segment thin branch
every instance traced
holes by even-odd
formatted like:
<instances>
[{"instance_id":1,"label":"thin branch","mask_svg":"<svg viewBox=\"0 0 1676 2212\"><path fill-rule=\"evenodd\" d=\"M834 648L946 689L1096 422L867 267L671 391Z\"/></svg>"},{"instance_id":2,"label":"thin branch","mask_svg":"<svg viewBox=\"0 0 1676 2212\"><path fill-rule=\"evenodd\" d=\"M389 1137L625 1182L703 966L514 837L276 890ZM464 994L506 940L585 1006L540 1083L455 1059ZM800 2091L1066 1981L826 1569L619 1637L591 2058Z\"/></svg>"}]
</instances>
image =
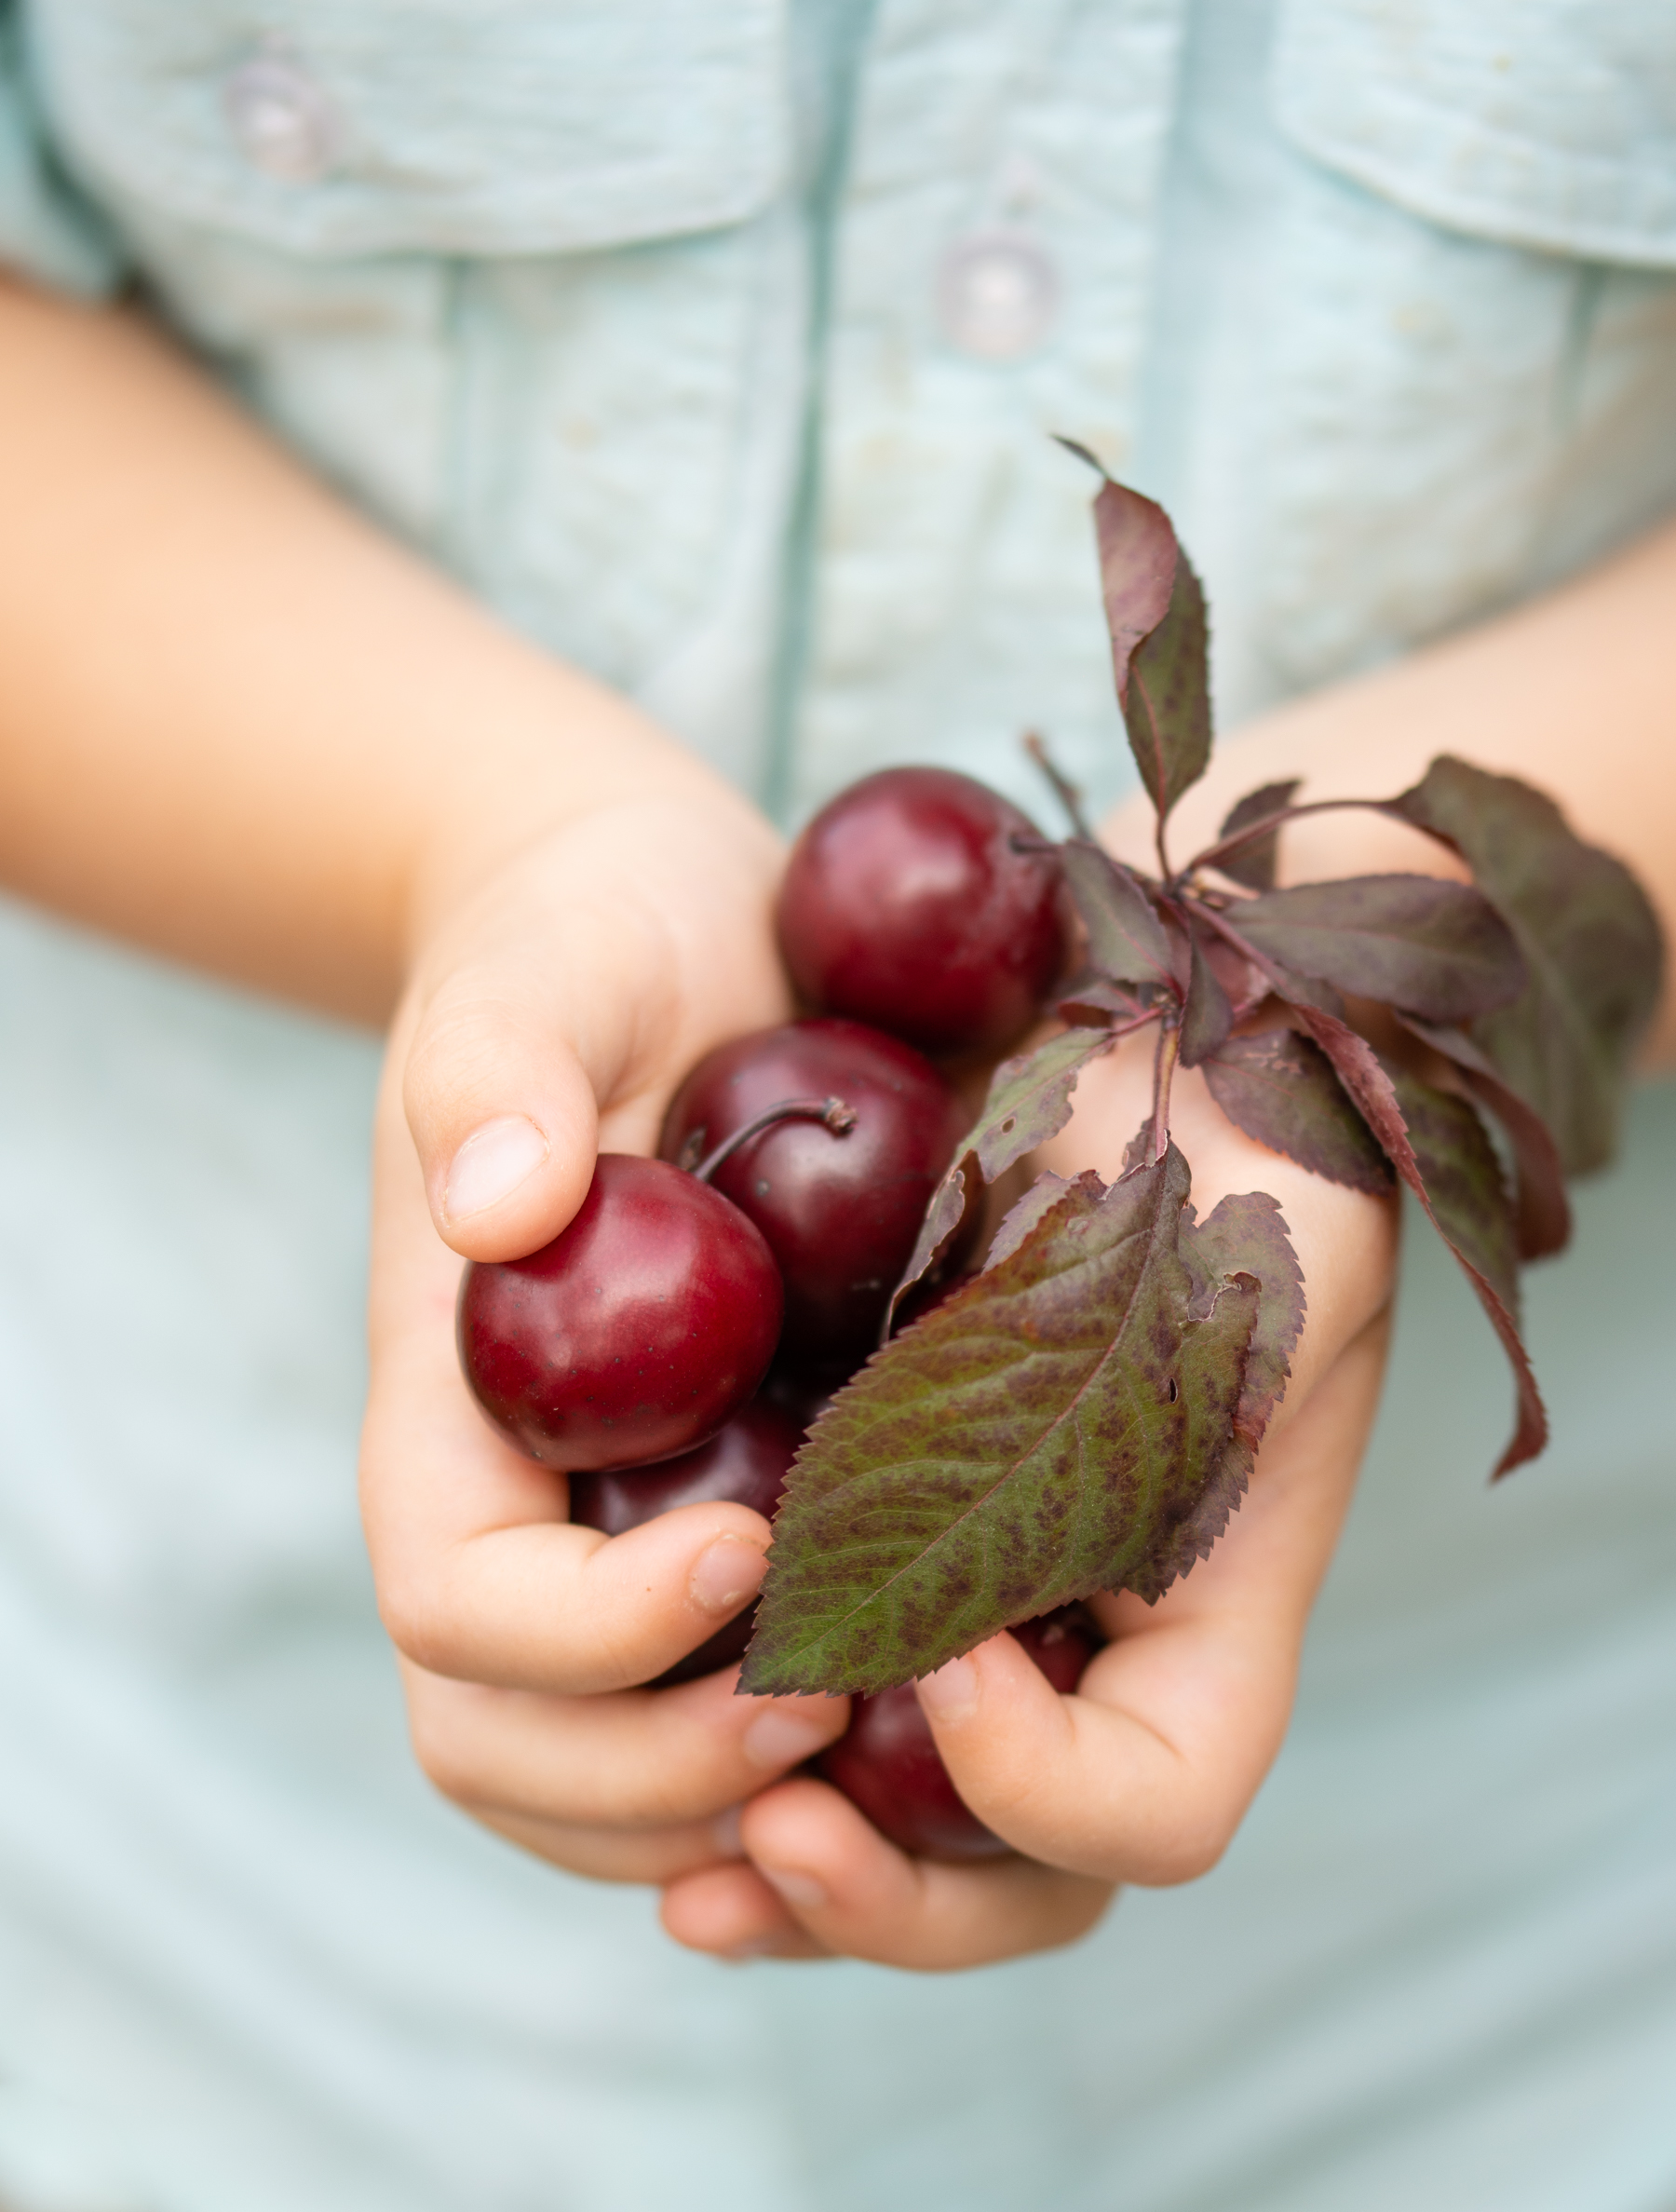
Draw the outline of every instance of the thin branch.
<instances>
[{"instance_id":1,"label":"thin branch","mask_svg":"<svg viewBox=\"0 0 1676 2212\"><path fill-rule=\"evenodd\" d=\"M1035 731L1026 732L1022 741L1025 751L1051 787L1069 821L1075 835L1093 843L1094 835L1084 811L1082 790L1063 776L1050 756L1045 740Z\"/></svg>"},{"instance_id":2,"label":"thin branch","mask_svg":"<svg viewBox=\"0 0 1676 2212\"><path fill-rule=\"evenodd\" d=\"M1161 1031L1155 1065L1152 1129L1152 1151L1155 1163L1165 1157L1169 1141L1169 1110L1173 1074L1179 1057L1180 1024L1170 1024Z\"/></svg>"},{"instance_id":3,"label":"thin branch","mask_svg":"<svg viewBox=\"0 0 1676 2212\"><path fill-rule=\"evenodd\" d=\"M1200 868L1222 865L1226 859L1268 835L1289 821L1330 811L1358 808L1391 815L1391 802L1346 797L1306 803L1279 809L1254 821L1200 851L1186 865L1182 875L1185 877ZM1452 844L1452 840L1427 830L1439 843ZM1408 823L1410 827L1424 830L1424 824ZM1396 815L1391 818L1406 821L1408 817Z\"/></svg>"}]
</instances>

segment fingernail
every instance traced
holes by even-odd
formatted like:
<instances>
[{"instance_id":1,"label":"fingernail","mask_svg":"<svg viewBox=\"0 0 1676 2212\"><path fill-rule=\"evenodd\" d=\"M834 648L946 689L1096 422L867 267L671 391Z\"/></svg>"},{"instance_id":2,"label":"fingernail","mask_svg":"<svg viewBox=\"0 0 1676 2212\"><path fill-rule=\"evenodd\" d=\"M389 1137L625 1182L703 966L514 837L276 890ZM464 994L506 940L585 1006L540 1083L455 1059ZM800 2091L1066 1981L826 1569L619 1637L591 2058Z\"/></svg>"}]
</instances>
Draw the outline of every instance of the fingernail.
<instances>
[{"instance_id":1,"label":"fingernail","mask_svg":"<svg viewBox=\"0 0 1676 2212\"><path fill-rule=\"evenodd\" d=\"M524 1115L509 1115L487 1122L467 1136L456 1151L450 1167L443 1201L443 1210L449 1221L460 1221L501 1202L547 1160L550 1148L546 1134Z\"/></svg>"},{"instance_id":2,"label":"fingernail","mask_svg":"<svg viewBox=\"0 0 1676 2212\"><path fill-rule=\"evenodd\" d=\"M769 1710L754 1717L740 1739L745 1757L753 1764L764 1768L778 1769L798 1763L824 1746L831 1731L812 1718L784 1710Z\"/></svg>"},{"instance_id":3,"label":"fingernail","mask_svg":"<svg viewBox=\"0 0 1676 2212\"><path fill-rule=\"evenodd\" d=\"M735 1806L726 1809L711 1821L711 1833L715 1848L723 1857L736 1859L743 1856L740 1807Z\"/></svg>"},{"instance_id":4,"label":"fingernail","mask_svg":"<svg viewBox=\"0 0 1676 2212\"><path fill-rule=\"evenodd\" d=\"M689 1593L694 1604L710 1612L732 1615L758 1590L767 1567L766 1555L761 1548L736 1537L722 1537L708 1546L696 1562L689 1580Z\"/></svg>"},{"instance_id":5,"label":"fingernail","mask_svg":"<svg viewBox=\"0 0 1676 2212\"><path fill-rule=\"evenodd\" d=\"M799 1910L818 1910L828 1903L828 1893L823 1884L806 1872L769 1867L757 1863L757 1869L763 1877L790 1906Z\"/></svg>"},{"instance_id":6,"label":"fingernail","mask_svg":"<svg viewBox=\"0 0 1676 2212\"><path fill-rule=\"evenodd\" d=\"M964 1657L947 1662L943 1667L919 1680L917 1688L922 1706L932 1718L947 1722L965 1721L975 1713L979 1699L979 1673L971 1659Z\"/></svg>"}]
</instances>

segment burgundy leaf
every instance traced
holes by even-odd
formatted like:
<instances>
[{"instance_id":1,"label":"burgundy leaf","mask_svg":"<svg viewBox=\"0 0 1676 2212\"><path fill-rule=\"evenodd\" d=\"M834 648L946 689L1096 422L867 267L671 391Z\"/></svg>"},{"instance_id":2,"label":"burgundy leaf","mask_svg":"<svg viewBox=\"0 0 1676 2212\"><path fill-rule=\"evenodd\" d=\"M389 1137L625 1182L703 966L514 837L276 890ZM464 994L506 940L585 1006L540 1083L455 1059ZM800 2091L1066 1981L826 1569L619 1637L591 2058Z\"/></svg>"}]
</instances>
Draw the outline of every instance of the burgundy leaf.
<instances>
[{"instance_id":1,"label":"burgundy leaf","mask_svg":"<svg viewBox=\"0 0 1676 2212\"><path fill-rule=\"evenodd\" d=\"M1139 771L1162 822L1183 793L1203 774L1211 743L1205 604L1202 590L1163 507L1107 477L1101 462L1086 449L1061 438L1060 441L1099 470L1104 482L1094 504L1103 599L1117 696Z\"/></svg>"},{"instance_id":2,"label":"burgundy leaf","mask_svg":"<svg viewBox=\"0 0 1676 2212\"><path fill-rule=\"evenodd\" d=\"M1511 1147L1517 1171L1516 1220L1520 1257L1531 1262L1563 1251L1571 1237L1571 1213L1562 1165L1553 1135L1539 1115L1505 1081L1467 1031L1426 1024L1412 1017L1399 1016L1408 1029L1451 1061L1472 1097L1498 1119Z\"/></svg>"},{"instance_id":3,"label":"burgundy leaf","mask_svg":"<svg viewBox=\"0 0 1676 2212\"><path fill-rule=\"evenodd\" d=\"M1425 875L1387 875L1299 886L1262 894L1236 908L1231 916L1240 936L1260 951L1306 977L1318 977L1351 994L1385 1001L1437 1022L1456 1022L1506 1004L1522 989L1525 968L1512 933L1486 898L1470 887Z\"/></svg>"},{"instance_id":4,"label":"burgundy leaf","mask_svg":"<svg viewBox=\"0 0 1676 2212\"><path fill-rule=\"evenodd\" d=\"M1517 1405L1515 1433L1493 1472L1497 1478L1540 1453L1548 1439L1547 1417L1517 1321L1517 1298L1506 1296L1507 1270L1498 1265L1490 1272L1482 1263L1499 1250L1497 1235L1475 1228L1472 1211L1462 1193L1472 1188L1470 1176L1449 1182L1448 1221L1435 1205L1391 1076L1366 1041L1333 1016L1301 1004L1298 1014L1327 1056L1398 1172L1467 1274L1515 1372Z\"/></svg>"},{"instance_id":5,"label":"burgundy leaf","mask_svg":"<svg viewBox=\"0 0 1676 2212\"><path fill-rule=\"evenodd\" d=\"M894 1294L889 1313L892 1321L905 1296L951 1246L983 1183L990 1183L1063 1128L1072 1112L1071 1096L1083 1067L1112 1047L1114 1034L1107 1028L1077 1027L1062 1031L1028 1053L1003 1062L995 1068L983 1109L931 1199L912 1256Z\"/></svg>"},{"instance_id":6,"label":"burgundy leaf","mask_svg":"<svg viewBox=\"0 0 1676 2212\"><path fill-rule=\"evenodd\" d=\"M1576 1174L1603 1164L1615 1151L1625 1088L1632 1053L1658 1002L1663 950L1656 918L1634 876L1616 859L1578 840L1549 798L1515 779L1492 775L1444 755L1432 763L1421 783L1391 804L1391 810L1453 846L1471 865L1477 882L1510 923L1524 956L1528 979L1520 997L1475 1021L1472 1036L1507 1084L1550 1128L1566 1173Z\"/></svg>"},{"instance_id":7,"label":"burgundy leaf","mask_svg":"<svg viewBox=\"0 0 1676 2212\"><path fill-rule=\"evenodd\" d=\"M1245 1133L1329 1180L1378 1196L1391 1191L1394 1171L1318 1044L1289 1027L1277 1027L1227 1039L1205 1063L1205 1079L1218 1106Z\"/></svg>"},{"instance_id":8,"label":"burgundy leaf","mask_svg":"<svg viewBox=\"0 0 1676 2212\"><path fill-rule=\"evenodd\" d=\"M1059 1018L1073 1025L1090 1025L1112 1021L1126 1024L1141 1019L1147 1011L1144 989L1137 994L1088 970L1065 985L1055 1009Z\"/></svg>"},{"instance_id":9,"label":"burgundy leaf","mask_svg":"<svg viewBox=\"0 0 1676 2212\"><path fill-rule=\"evenodd\" d=\"M1235 1022L1235 1009L1196 930L1190 933L1190 979L1181 1024L1180 1056L1183 1066L1196 1066L1218 1049L1229 1036Z\"/></svg>"},{"instance_id":10,"label":"burgundy leaf","mask_svg":"<svg viewBox=\"0 0 1676 2212\"><path fill-rule=\"evenodd\" d=\"M1096 844L1075 838L1061 848L1065 879L1088 933L1089 964L1114 981L1142 984L1164 983L1175 987L1175 973L1169 943L1159 916L1136 878Z\"/></svg>"},{"instance_id":11,"label":"burgundy leaf","mask_svg":"<svg viewBox=\"0 0 1676 2212\"><path fill-rule=\"evenodd\" d=\"M1180 552L1168 616L1133 654L1127 694L1121 703L1131 749L1162 824L1183 794L1203 775L1210 752L1211 731L1208 668L1208 619L1202 587L1184 552Z\"/></svg>"},{"instance_id":12,"label":"burgundy leaf","mask_svg":"<svg viewBox=\"0 0 1676 2212\"><path fill-rule=\"evenodd\" d=\"M1274 889L1277 870L1278 833L1277 827L1243 845L1238 850L1226 856L1219 864L1223 874L1256 892ZM1263 785L1240 800L1224 819L1218 833L1218 844L1289 807L1302 780L1293 779Z\"/></svg>"},{"instance_id":13,"label":"burgundy leaf","mask_svg":"<svg viewBox=\"0 0 1676 2212\"><path fill-rule=\"evenodd\" d=\"M1210 1541L1196 1517L1212 1483L1226 1488L1237 1421L1259 1427L1274 1392L1273 1348L1291 1343L1285 1317L1258 1339L1264 1277L1286 1244L1228 1215L1214 1231L1195 1229L1188 1207L1189 1169L1173 1144L1162 1159L1106 1190L1091 1173L1065 1186L1013 1250L880 1351L828 1407L795 1460L777 1519L758 1624L739 1685L746 1692L874 1692L929 1672L1008 1623L1107 1587L1156 1595ZM1247 1397L1254 1338L1264 1359Z\"/></svg>"}]
</instances>

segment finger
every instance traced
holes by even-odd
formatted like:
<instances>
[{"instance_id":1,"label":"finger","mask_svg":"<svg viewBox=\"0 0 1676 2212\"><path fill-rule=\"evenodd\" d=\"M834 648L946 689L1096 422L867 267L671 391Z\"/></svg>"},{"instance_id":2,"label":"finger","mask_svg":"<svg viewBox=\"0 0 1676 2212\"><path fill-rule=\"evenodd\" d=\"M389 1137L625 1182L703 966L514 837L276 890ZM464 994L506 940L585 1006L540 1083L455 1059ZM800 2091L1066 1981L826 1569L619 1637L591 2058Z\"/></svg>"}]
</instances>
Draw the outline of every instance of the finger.
<instances>
[{"instance_id":1,"label":"finger","mask_svg":"<svg viewBox=\"0 0 1676 2212\"><path fill-rule=\"evenodd\" d=\"M722 1870L741 1866L737 1812L731 1810L714 1818L648 1830L566 1824L491 1809L468 1807L475 1819L523 1851L570 1873L594 1880L658 1886L706 1868Z\"/></svg>"},{"instance_id":2,"label":"finger","mask_svg":"<svg viewBox=\"0 0 1676 2212\"><path fill-rule=\"evenodd\" d=\"M1059 1947L1079 1937L1099 1920L1110 1900L1110 1884L1008 1857L970 1865L946 1865L909 1857L885 1840L845 1798L823 1784L798 1778L754 1798L741 1810L741 1836L751 1863L795 1926L825 1950L918 1971L949 1971ZM712 1940L721 1932L738 1941L737 1927L717 1909L718 1897L749 1903L737 1880L730 1891L718 1879L693 1893L678 1883L666 1896L664 1924L693 1947L728 1947ZM783 1940L778 1922L761 1933Z\"/></svg>"},{"instance_id":3,"label":"finger","mask_svg":"<svg viewBox=\"0 0 1676 2212\"><path fill-rule=\"evenodd\" d=\"M981 1821L1032 1858L1109 1880L1157 1885L1193 1879L1213 1866L1234 1833L1285 1734L1307 1613L1334 1541L1377 1402L1387 1328L1383 1317L1369 1324L1284 1432L1266 1446L1250 1497L1211 1555L1150 1609L1129 1596L1104 1609L1118 1637L1091 1662L1075 1696L1059 1697L1011 1636L999 1635L919 1685L921 1701L957 1791Z\"/></svg>"},{"instance_id":4,"label":"finger","mask_svg":"<svg viewBox=\"0 0 1676 2212\"><path fill-rule=\"evenodd\" d=\"M747 1864L717 1866L673 1879L666 1888L659 1914L666 1932L685 1947L736 1962L766 1957L807 1961L831 1957L831 1953L803 1928L757 1870Z\"/></svg>"},{"instance_id":5,"label":"finger","mask_svg":"<svg viewBox=\"0 0 1676 2212\"><path fill-rule=\"evenodd\" d=\"M435 1228L458 1254L485 1260L519 1256L550 1241L572 1216L588 1187L597 1138L609 1149L652 1150L669 1093L691 1063L722 1038L784 1013L786 990L773 956L768 907L779 848L767 825L727 817L725 865L694 837L691 815L673 806L609 808L550 836L505 867L442 928L420 962L400 1042L401 1098Z\"/></svg>"},{"instance_id":6,"label":"finger","mask_svg":"<svg viewBox=\"0 0 1676 2212\"><path fill-rule=\"evenodd\" d=\"M414 1750L424 1771L443 1794L475 1812L492 1812L564 1824L656 1828L716 1816L821 1749L847 1726L847 1701L821 1697L761 1700L736 1697L737 1670L662 1691L634 1691L572 1699L490 1689L428 1675L408 1662L404 1667Z\"/></svg>"},{"instance_id":7,"label":"finger","mask_svg":"<svg viewBox=\"0 0 1676 2212\"><path fill-rule=\"evenodd\" d=\"M527 866L502 879L432 947L397 1041L403 1111L419 1158L428 1208L438 1232L460 1254L483 1260L517 1256L548 1242L573 1215L587 1191L597 1145L599 1096L611 1094L634 1050L634 1014L660 965L634 937L632 916L615 931L585 907L557 903L547 880ZM571 979L584 974L589 983L586 999L575 993Z\"/></svg>"},{"instance_id":8,"label":"finger","mask_svg":"<svg viewBox=\"0 0 1676 2212\"><path fill-rule=\"evenodd\" d=\"M503 1685L576 1694L650 1680L699 1644L750 1600L762 1577L769 1527L748 1508L722 1503L680 1509L613 1540L569 1524L565 1477L529 1459L490 1428L464 1385L453 1349L453 1309L461 1263L437 1238L424 1208L412 1150L404 1141L381 1152L378 1232L371 1314L372 1362L361 1450L361 1507L384 1622L399 1648L429 1670Z\"/></svg>"}]
</instances>

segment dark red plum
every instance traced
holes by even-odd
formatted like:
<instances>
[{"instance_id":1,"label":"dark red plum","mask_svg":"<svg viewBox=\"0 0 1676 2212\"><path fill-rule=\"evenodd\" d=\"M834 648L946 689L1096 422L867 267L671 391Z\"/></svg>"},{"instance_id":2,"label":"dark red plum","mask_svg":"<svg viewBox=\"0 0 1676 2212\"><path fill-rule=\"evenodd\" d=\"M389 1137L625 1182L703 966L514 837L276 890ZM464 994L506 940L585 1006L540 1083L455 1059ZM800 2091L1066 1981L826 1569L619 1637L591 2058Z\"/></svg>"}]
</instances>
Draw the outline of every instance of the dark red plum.
<instances>
[{"instance_id":1,"label":"dark red plum","mask_svg":"<svg viewBox=\"0 0 1676 2212\"><path fill-rule=\"evenodd\" d=\"M659 1146L664 1158L693 1163L770 1108L786 1099L838 1096L855 1112L855 1123L841 1134L809 1118L780 1120L750 1138L715 1170L713 1187L754 1221L774 1255L785 1284L784 1359L841 1376L873 1349L890 1295L911 1255L928 1198L964 1134L969 1119L947 1080L919 1052L881 1032L846 1020L816 1018L761 1032L722 1046L697 1065L675 1096Z\"/></svg>"},{"instance_id":2,"label":"dark red plum","mask_svg":"<svg viewBox=\"0 0 1676 2212\"><path fill-rule=\"evenodd\" d=\"M745 1406L713 1438L696 1449L652 1466L574 1476L571 1483L571 1520L615 1537L680 1506L721 1501L740 1503L772 1520L803 1432L797 1420L760 1396ZM669 1687L732 1665L742 1657L755 1622L754 1602L657 1678L651 1687Z\"/></svg>"},{"instance_id":3,"label":"dark red plum","mask_svg":"<svg viewBox=\"0 0 1676 2212\"><path fill-rule=\"evenodd\" d=\"M838 795L810 821L794 845L777 909L782 954L796 988L816 1009L873 1024L931 1053L999 1050L1025 1029L1061 971L1066 955L1061 871L1053 853L1016 849L1014 838L1043 842L1033 822L1007 800L969 777L934 767L903 767L869 776Z\"/></svg>"},{"instance_id":4,"label":"dark red plum","mask_svg":"<svg viewBox=\"0 0 1676 2212\"><path fill-rule=\"evenodd\" d=\"M814 1762L820 1776L845 1795L889 1840L910 1853L938 1860L965 1861L1005 1855L1010 1849L971 1812L955 1791L911 1683L880 1694L853 1700L849 1728ZM1102 1639L1089 1614L1074 1605L1014 1626L1010 1632L1061 1694L1073 1690Z\"/></svg>"},{"instance_id":5,"label":"dark red plum","mask_svg":"<svg viewBox=\"0 0 1676 2212\"><path fill-rule=\"evenodd\" d=\"M783 1308L777 1269L760 1230L719 1192L663 1161L604 1153L576 1217L552 1242L520 1261L469 1264L462 1281L458 1312L459 1354L469 1385L490 1420L532 1458L571 1472L636 1466L683 1453L715 1433L756 1390L776 1347Z\"/></svg>"}]
</instances>

